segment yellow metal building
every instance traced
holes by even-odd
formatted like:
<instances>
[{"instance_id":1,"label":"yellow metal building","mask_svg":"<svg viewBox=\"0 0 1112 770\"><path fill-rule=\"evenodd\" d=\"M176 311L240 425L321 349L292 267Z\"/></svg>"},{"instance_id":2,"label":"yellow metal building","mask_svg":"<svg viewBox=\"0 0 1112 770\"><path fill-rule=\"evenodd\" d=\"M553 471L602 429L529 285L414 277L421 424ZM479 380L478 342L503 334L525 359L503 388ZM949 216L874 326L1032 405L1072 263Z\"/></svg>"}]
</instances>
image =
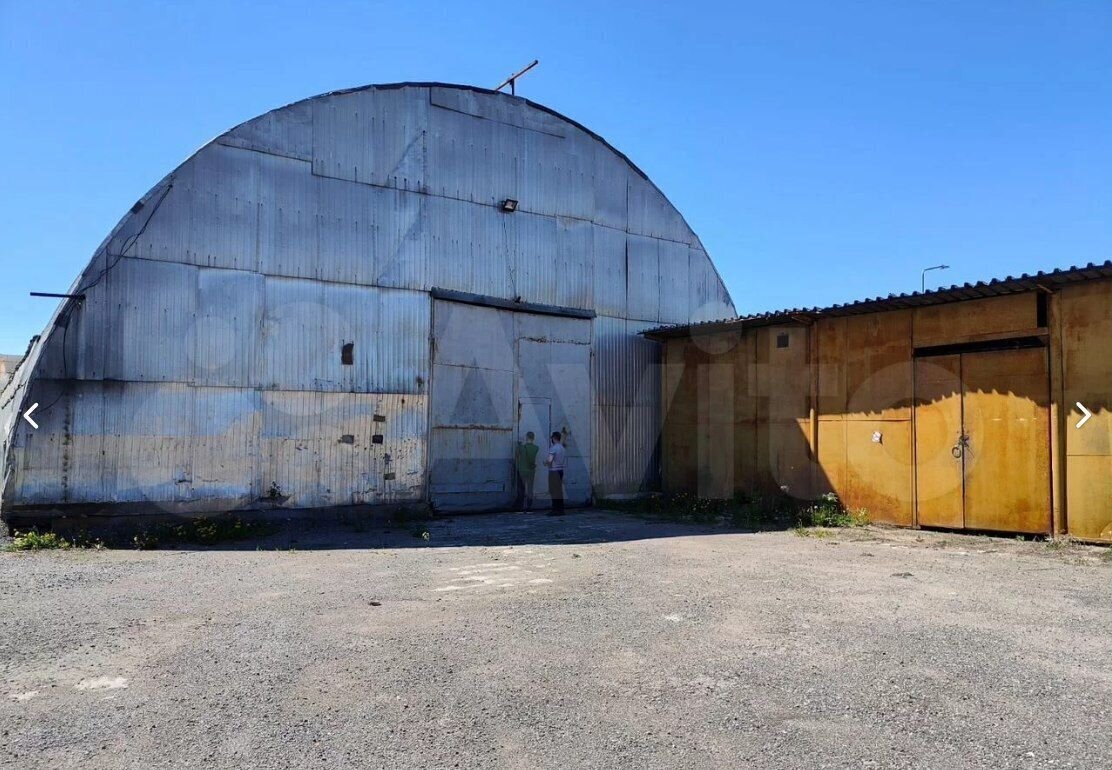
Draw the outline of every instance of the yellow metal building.
<instances>
[{"instance_id":1,"label":"yellow metal building","mask_svg":"<svg viewBox=\"0 0 1112 770\"><path fill-rule=\"evenodd\" d=\"M1038 534L1068 534L1081 539L1112 542L1112 261L1102 264L816 309L797 310L653 330L646 335L663 343L662 481L666 491L690 491L705 497L727 497L737 492L768 493L780 490L808 499L833 490L848 507L865 509L873 521L897 525Z\"/></svg>"}]
</instances>

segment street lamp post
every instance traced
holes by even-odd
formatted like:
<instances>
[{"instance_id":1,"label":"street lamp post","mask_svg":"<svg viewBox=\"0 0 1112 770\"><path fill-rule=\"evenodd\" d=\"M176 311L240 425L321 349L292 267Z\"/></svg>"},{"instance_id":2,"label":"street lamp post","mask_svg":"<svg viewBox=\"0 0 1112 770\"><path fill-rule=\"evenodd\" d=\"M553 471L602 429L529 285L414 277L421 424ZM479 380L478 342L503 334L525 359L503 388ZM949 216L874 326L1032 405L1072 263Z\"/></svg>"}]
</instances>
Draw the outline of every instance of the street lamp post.
<instances>
[{"instance_id":1,"label":"street lamp post","mask_svg":"<svg viewBox=\"0 0 1112 770\"><path fill-rule=\"evenodd\" d=\"M921 291L925 293L925 276L928 271L949 269L950 265L941 264L935 266L924 268L921 275Z\"/></svg>"}]
</instances>

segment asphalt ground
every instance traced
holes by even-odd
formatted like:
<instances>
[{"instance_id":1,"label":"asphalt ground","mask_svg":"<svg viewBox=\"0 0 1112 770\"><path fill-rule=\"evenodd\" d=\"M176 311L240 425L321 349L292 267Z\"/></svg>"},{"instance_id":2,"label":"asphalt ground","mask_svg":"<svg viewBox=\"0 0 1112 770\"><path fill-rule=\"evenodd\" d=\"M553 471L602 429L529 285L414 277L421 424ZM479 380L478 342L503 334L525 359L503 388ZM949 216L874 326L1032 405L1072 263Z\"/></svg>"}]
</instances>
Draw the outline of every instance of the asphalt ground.
<instances>
[{"instance_id":1,"label":"asphalt ground","mask_svg":"<svg viewBox=\"0 0 1112 770\"><path fill-rule=\"evenodd\" d=\"M21 768L296 767L715 768L1112 768L1112 560L1108 549L878 528L741 534L582 510L562 518L517 514L458 517L407 528L389 531L334 524L309 526L213 548L0 553L0 765Z\"/></svg>"}]
</instances>

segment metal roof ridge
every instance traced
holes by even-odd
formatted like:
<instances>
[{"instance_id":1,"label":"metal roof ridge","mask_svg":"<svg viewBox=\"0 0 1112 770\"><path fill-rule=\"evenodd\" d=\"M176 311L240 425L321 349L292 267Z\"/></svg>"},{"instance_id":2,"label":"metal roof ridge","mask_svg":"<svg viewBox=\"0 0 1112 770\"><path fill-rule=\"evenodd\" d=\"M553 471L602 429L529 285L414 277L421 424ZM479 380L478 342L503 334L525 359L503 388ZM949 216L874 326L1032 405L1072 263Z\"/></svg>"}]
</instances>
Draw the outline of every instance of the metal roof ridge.
<instances>
[{"instance_id":1,"label":"metal roof ridge","mask_svg":"<svg viewBox=\"0 0 1112 770\"><path fill-rule=\"evenodd\" d=\"M1040 270L1033 274L1023 273L1018 277L1010 276L957 284L928 291L918 291L889 294L885 297L865 298L821 307L780 309L733 317L678 324L664 324L641 333L648 336L688 329L701 329L711 326L723 326L732 327L750 322L792 317L801 315L820 316L829 314L840 315L847 311L869 305L908 307L907 303L897 304L904 300L925 300L910 306L918 307L1001 295L1001 293L991 293L955 297L950 295L982 289L1004 288L1006 293L1049 289L1039 284L1040 280L1051 279L1051 283L1112 278L1112 259L1101 262L1090 262L1082 266L1072 265L1067 268L1056 268L1049 271ZM1093 271L1099 272L1097 276L1085 275Z\"/></svg>"}]
</instances>

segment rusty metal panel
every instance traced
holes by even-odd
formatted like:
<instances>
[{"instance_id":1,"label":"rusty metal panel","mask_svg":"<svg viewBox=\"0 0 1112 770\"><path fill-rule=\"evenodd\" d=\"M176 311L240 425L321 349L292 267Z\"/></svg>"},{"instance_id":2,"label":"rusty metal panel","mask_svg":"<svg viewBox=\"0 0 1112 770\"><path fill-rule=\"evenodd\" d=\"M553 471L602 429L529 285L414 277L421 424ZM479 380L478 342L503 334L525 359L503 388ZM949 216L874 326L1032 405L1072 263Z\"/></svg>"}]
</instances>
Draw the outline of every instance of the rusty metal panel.
<instances>
[{"instance_id":1,"label":"rusty metal panel","mask_svg":"<svg viewBox=\"0 0 1112 770\"><path fill-rule=\"evenodd\" d=\"M847 413L882 419L911 419L912 379L911 311L894 311L846 318L845 368L847 379Z\"/></svg>"},{"instance_id":2,"label":"rusty metal panel","mask_svg":"<svg viewBox=\"0 0 1112 770\"><path fill-rule=\"evenodd\" d=\"M919 525L958 528L964 526L964 473L961 440L963 434L962 409L961 360L958 354L917 359L914 364L915 380L915 423L917 518Z\"/></svg>"},{"instance_id":3,"label":"rusty metal panel","mask_svg":"<svg viewBox=\"0 0 1112 770\"><path fill-rule=\"evenodd\" d=\"M1039 329L1037 321L1037 292L973 300L919 308L914 311L914 346L918 348L939 345L975 341L1010 335L1019 336L1038 333Z\"/></svg>"},{"instance_id":4,"label":"rusty metal panel","mask_svg":"<svg viewBox=\"0 0 1112 770\"><path fill-rule=\"evenodd\" d=\"M806 327L786 326L782 327L766 327L755 330L755 375L752 381L756 386L755 393L758 398L756 419L778 421L802 419L808 417L810 409L809 380L807 373L808 348Z\"/></svg>"},{"instance_id":5,"label":"rusty metal panel","mask_svg":"<svg viewBox=\"0 0 1112 770\"><path fill-rule=\"evenodd\" d=\"M312 161L312 101L302 101L271 111L238 126L215 140L220 144L308 161Z\"/></svg>"},{"instance_id":6,"label":"rusty metal panel","mask_svg":"<svg viewBox=\"0 0 1112 770\"><path fill-rule=\"evenodd\" d=\"M1049 534L1051 525L1048 404L1049 390L1046 348L962 354L963 414L964 432L969 438L965 453L965 528Z\"/></svg>"},{"instance_id":7,"label":"rusty metal panel","mask_svg":"<svg viewBox=\"0 0 1112 770\"><path fill-rule=\"evenodd\" d=\"M259 177L262 154L214 143L203 148L172 174L172 188L155 211L153 202L131 219L137 224L147 224L127 250L127 255L172 262L256 271L259 237ZM118 254L125 244L129 229L124 229L108 243L109 254Z\"/></svg>"},{"instance_id":8,"label":"rusty metal panel","mask_svg":"<svg viewBox=\"0 0 1112 770\"><path fill-rule=\"evenodd\" d=\"M754 484L761 493L774 493L786 487L789 494L803 499L810 495L809 387L810 379L807 373L808 347L806 327L762 327L754 332L754 369L748 380L756 399L756 457L754 465Z\"/></svg>"},{"instance_id":9,"label":"rusty metal panel","mask_svg":"<svg viewBox=\"0 0 1112 770\"><path fill-rule=\"evenodd\" d=\"M766 493L784 492L796 498L811 499L811 468L809 446L809 421L801 419L791 420L771 419L757 423L757 457L756 476L758 489Z\"/></svg>"},{"instance_id":10,"label":"rusty metal panel","mask_svg":"<svg viewBox=\"0 0 1112 770\"><path fill-rule=\"evenodd\" d=\"M915 469L912 457L912 432L910 420L888 420L848 419L844 422L845 440L845 474L840 491L840 497L847 508L866 511L871 521L901 526L911 526L913 522L913 496Z\"/></svg>"},{"instance_id":11,"label":"rusty metal panel","mask_svg":"<svg viewBox=\"0 0 1112 770\"><path fill-rule=\"evenodd\" d=\"M1112 280L1064 288L1060 296L1062 338L1063 410L1065 414L1065 432L1068 528L1071 536L1112 541ZM1074 427L1084 416L1076 406L1079 401L1093 414L1080 429Z\"/></svg>"},{"instance_id":12,"label":"rusty metal panel","mask_svg":"<svg viewBox=\"0 0 1112 770\"><path fill-rule=\"evenodd\" d=\"M817 335L818 390L816 407L820 420L827 415L840 418L846 414L848 399L846 384L846 347L847 341L846 318L822 319L815 324L813 333Z\"/></svg>"},{"instance_id":13,"label":"rusty metal panel","mask_svg":"<svg viewBox=\"0 0 1112 770\"><path fill-rule=\"evenodd\" d=\"M312 101L313 138L313 173L322 176L407 190L422 190L426 182L426 136L429 120L429 107L426 89L370 89L320 97Z\"/></svg>"},{"instance_id":14,"label":"rusty metal panel","mask_svg":"<svg viewBox=\"0 0 1112 770\"><path fill-rule=\"evenodd\" d=\"M1067 456L1112 456L1112 281L1069 288L1062 293L1062 359L1066 420L1069 427L1066 442ZM1080 401L1093 415L1080 430L1073 427L1084 416L1075 405Z\"/></svg>"},{"instance_id":15,"label":"rusty metal panel","mask_svg":"<svg viewBox=\"0 0 1112 770\"><path fill-rule=\"evenodd\" d=\"M846 452L846 420L840 415L820 419L818 423L817 458L814 474L813 494L819 495L829 492L837 494L840 499L844 499L847 461Z\"/></svg>"},{"instance_id":16,"label":"rusty metal panel","mask_svg":"<svg viewBox=\"0 0 1112 770\"><path fill-rule=\"evenodd\" d=\"M1093 540L1112 541L1112 455L1069 455L1066 466L1068 527L1070 535L1074 537Z\"/></svg>"}]
</instances>

